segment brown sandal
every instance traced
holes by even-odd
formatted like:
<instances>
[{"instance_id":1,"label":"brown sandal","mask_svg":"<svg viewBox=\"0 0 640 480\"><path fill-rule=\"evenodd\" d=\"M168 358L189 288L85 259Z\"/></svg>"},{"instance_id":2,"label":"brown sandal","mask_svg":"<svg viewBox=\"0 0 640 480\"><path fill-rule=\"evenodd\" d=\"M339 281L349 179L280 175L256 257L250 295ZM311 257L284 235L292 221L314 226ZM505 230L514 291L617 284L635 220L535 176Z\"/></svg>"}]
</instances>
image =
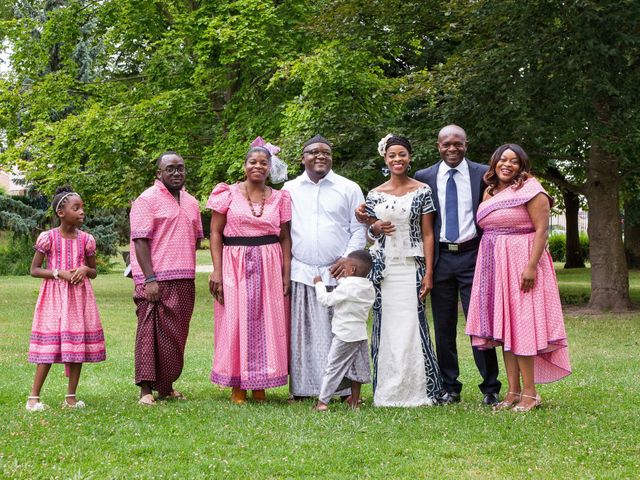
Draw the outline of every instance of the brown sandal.
<instances>
[{"instance_id":1,"label":"brown sandal","mask_svg":"<svg viewBox=\"0 0 640 480\"><path fill-rule=\"evenodd\" d=\"M187 400L186 396L180 392L174 389L173 389L171 393L165 396L161 396L157 399L162 400Z\"/></svg>"},{"instance_id":2,"label":"brown sandal","mask_svg":"<svg viewBox=\"0 0 640 480\"><path fill-rule=\"evenodd\" d=\"M152 394L146 394L139 398L138 404L142 405L151 406L156 404L156 401Z\"/></svg>"},{"instance_id":3,"label":"brown sandal","mask_svg":"<svg viewBox=\"0 0 640 480\"><path fill-rule=\"evenodd\" d=\"M243 390L237 387L232 387L232 391L231 400L234 404L239 404L237 405L244 404L246 401L246 390Z\"/></svg>"},{"instance_id":4,"label":"brown sandal","mask_svg":"<svg viewBox=\"0 0 640 480\"><path fill-rule=\"evenodd\" d=\"M266 394L264 389L260 389L262 390L252 390L252 400L256 402L265 402L266 400Z\"/></svg>"}]
</instances>

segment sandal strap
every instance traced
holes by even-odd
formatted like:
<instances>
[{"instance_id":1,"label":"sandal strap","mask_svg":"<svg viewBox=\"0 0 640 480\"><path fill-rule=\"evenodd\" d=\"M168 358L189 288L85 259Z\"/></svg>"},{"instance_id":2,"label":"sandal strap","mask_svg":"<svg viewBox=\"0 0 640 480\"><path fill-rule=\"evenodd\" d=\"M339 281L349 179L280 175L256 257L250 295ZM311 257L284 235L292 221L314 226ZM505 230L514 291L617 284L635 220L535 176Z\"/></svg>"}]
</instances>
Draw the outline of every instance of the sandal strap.
<instances>
[{"instance_id":1,"label":"sandal strap","mask_svg":"<svg viewBox=\"0 0 640 480\"><path fill-rule=\"evenodd\" d=\"M506 393L509 395L520 396L521 396L523 395L519 392L512 392L510 391Z\"/></svg>"},{"instance_id":2,"label":"sandal strap","mask_svg":"<svg viewBox=\"0 0 640 480\"><path fill-rule=\"evenodd\" d=\"M38 399L41 397L39 396L29 396L26 398L31 399Z\"/></svg>"},{"instance_id":3,"label":"sandal strap","mask_svg":"<svg viewBox=\"0 0 640 480\"><path fill-rule=\"evenodd\" d=\"M532 396L524 394L521 394L522 397L528 398L536 400L539 400L539 397L537 396Z\"/></svg>"},{"instance_id":4,"label":"sandal strap","mask_svg":"<svg viewBox=\"0 0 640 480\"><path fill-rule=\"evenodd\" d=\"M76 397L76 394L69 394L65 395L66 398L71 397Z\"/></svg>"}]
</instances>

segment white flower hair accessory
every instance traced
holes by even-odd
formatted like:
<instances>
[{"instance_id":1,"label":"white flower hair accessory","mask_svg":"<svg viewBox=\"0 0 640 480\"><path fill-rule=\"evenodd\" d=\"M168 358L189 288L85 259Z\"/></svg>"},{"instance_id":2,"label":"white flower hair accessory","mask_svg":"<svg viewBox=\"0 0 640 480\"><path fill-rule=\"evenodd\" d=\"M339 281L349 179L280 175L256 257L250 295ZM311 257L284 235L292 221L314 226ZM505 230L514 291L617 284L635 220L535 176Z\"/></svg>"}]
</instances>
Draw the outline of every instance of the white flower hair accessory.
<instances>
[{"instance_id":1,"label":"white flower hair accessory","mask_svg":"<svg viewBox=\"0 0 640 480\"><path fill-rule=\"evenodd\" d=\"M384 157L386 152L386 146L389 139L394 136L393 134L389 133L379 141L378 146L378 151L381 156Z\"/></svg>"},{"instance_id":2,"label":"white flower hair accessory","mask_svg":"<svg viewBox=\"0 0 640 480\"><path fill-rule=\"evenodd\" d=\"M259 135L250 145L252 147L263 147L271 153L271 163L270 176L272 183L281 183L287 180L288 176L288 165L276 155L281 151L280 147L267 142Z\"/></svg>"}]
</instances>

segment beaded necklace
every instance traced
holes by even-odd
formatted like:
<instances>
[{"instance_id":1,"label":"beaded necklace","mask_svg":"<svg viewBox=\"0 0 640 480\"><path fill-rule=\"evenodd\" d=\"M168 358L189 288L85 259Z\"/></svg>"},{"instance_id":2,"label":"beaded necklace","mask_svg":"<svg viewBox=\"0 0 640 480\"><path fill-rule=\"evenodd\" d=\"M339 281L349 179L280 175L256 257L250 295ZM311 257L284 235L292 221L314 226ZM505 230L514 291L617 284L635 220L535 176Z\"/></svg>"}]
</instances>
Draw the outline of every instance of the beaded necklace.
<instances>
[{"instance_id":1,"label":"beaded necklace","mask_svg":"<svg viewBox=\"0 0 640 480\"><path fill-rule=\"evenodd\" d=\"M254 217L260 217L263 215L265 203L266 201L266 189L267 187L264 188L262 192L262 196L259 213L257 213L254 209L253 202L251 201L249 193L245 186L245 191L246 195L245 196L248 202L250 209L251 212Z\"/></svg>"}]
</instances>

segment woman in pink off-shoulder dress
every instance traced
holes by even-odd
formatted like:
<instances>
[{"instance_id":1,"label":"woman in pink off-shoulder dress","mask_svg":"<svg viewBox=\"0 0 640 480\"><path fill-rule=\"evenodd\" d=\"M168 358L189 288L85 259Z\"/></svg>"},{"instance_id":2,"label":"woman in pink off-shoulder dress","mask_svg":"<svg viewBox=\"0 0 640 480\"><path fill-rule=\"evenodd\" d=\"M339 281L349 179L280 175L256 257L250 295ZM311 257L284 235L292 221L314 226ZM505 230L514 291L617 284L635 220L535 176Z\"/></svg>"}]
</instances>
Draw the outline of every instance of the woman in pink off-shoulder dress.
<instances>
[{"instance_id":1,"label":"woman in pink off-shoulder dress","mask_svg":"<svg viewBox=\"0 0 640 480\"><path fill-rule=\"evenodd\" d=\"M466 333L471 336L473 345L479 348L491 348L499 345L503 346L509 389L507 396L495 408L526 412L540 405L542 400L536 390L536 384L556 381L571 373L566 335L557 282L551 256L546 246L549 215L552 200L537 180L531 176L528 156L519 145L507 144L498 148L492 156L489 169L484 178L488 186L476 217L483 232L473 284Z\"/></svg>"}]
</instances>

